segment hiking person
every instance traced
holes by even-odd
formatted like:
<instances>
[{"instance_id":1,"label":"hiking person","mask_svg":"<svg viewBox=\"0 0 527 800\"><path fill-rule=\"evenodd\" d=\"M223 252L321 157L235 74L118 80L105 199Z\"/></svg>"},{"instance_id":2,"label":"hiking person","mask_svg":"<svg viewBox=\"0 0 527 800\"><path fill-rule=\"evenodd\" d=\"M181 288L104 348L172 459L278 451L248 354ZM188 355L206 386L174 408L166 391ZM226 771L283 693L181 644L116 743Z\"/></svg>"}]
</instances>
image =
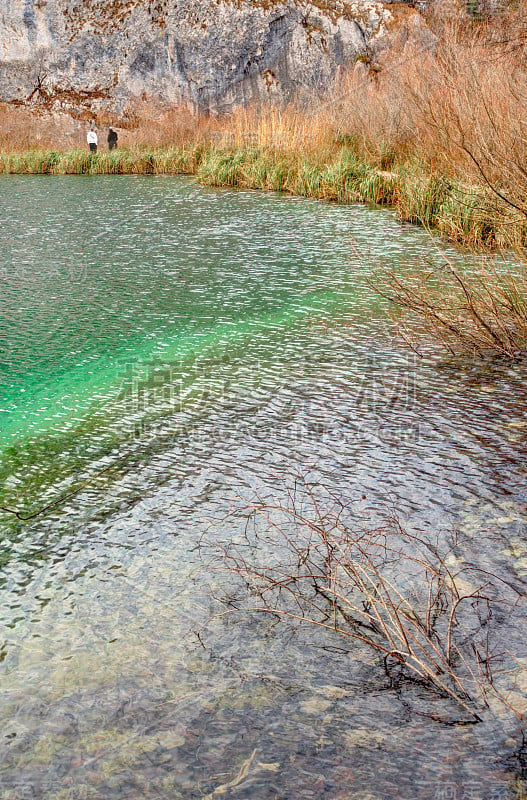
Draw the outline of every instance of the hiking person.
<instances>
[{"instance_id":1,"label":"hiking person","mask_svg":"<svg viewBox=\"0 0 527 800\"><path fill-rule=\"evenodd\" d=\"M98 138L97 133L94 127L95 126L91 126L87 134L87 142L89 146L90 152L95 153L97 152Z\"/></svg>"},{"instance_id":2,"label":"hiking person","mask_svg":"<svg viewBox=\"0 0 527 800\"><path fill-rule=\"evenodd\" d=\"M108 150L112 150L117 147L118 135L116 131L110 126L107 139L108 145Z\"/></svg>"}]
</instances>

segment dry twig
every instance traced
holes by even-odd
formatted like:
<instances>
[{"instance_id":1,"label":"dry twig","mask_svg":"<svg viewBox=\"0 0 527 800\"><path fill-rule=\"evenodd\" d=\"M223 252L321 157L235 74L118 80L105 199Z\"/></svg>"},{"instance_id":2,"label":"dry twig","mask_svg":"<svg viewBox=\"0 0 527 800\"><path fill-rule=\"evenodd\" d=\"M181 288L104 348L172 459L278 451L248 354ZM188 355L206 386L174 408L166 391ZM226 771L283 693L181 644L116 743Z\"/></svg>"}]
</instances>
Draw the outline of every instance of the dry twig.
<instances>
[{"instance_id":1,"label":"dry twig","mask_svg":"<svg viewBox=\"0 0 527 800\"><path fill-rule=\"evenodd\" d=\"M387 672L424 683L457 703L472 721L479 721L478 703L485 703L485 688L492 686L492 663L488 628L494 604L504 602L505 584L482 570L458 565L451 547L441 547L439 542L405 530L393 512L387 513L379 524L369 527L355 520L348 505L333 497L320 498L320 486L295 485L285 504L265 502L247 505L236 512L247 520L243 540L214 546L221 568L243 579L248 594L237 597L232 592L222 600L229 606L228 614L235 609L274 614L281 618L300 620L369 645L382 657Z\"/></svg>"}]
</instances>

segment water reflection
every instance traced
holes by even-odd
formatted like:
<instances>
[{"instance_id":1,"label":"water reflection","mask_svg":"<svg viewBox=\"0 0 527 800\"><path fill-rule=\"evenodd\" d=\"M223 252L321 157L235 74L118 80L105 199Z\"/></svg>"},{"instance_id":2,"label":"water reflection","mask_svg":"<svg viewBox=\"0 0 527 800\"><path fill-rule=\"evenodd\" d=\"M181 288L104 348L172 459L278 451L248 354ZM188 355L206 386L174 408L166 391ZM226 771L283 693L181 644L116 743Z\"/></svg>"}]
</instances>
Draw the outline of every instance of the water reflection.
<instances>
[{"instance_id":1,"label":"water reflection","mask_svg":"<svg viewBox=\"0 0 527 800\"><path fill-rule=\"evenodd\" d=\"M113 179L92 181L17 179L6 186L4 216L11 235L2 246L8 277L0 334L6 342L4 385L8 417L2 466L3 503L28 513L74 491L68 499L27 523L3 515L0 667L2 671L2 798L200 798L211 796L250 798L515 798L519 740L517 721L498 703L491 703L480 726L445 725L456 715L445 701L414 685L394 693L376 658L367 650L326 633L259 618L217 615L222 578L207 569L197 546L204 532L218 542L239 534L228 514L241 498L280 498L292 476L302 475L345 497L365 496L364 512L380 503L395 504L407 526L425 533L455 528L468 539L463 556L523 589L527 572L525 525L525 365L415 358L398 347L359 277L380 259L431 253L425 233L400 226L385 213L251 194L210 192L183 180ZM524 608L520 602L509 618L499 620L499 645L526 666ZM42 221L19 227L20 205L46 210ZM122 216L122 230L105 222L109 205ZM83 280L60 281L82 259ZM361 259L348 255L350 236L360 243ZM521 674L514 689L519 704L527 692Z\"/></svg>"}]
</instances>

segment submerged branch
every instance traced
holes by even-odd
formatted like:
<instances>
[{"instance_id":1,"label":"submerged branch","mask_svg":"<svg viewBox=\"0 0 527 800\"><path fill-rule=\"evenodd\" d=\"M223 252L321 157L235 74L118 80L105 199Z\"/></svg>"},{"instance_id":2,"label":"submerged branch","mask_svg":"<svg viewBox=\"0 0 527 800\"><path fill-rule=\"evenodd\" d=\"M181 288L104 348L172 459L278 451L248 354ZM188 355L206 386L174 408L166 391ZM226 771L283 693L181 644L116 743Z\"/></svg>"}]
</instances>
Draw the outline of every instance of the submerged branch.
<instances>
[{"instance_id":1,"label":"submerged branch","mask_svg":"<svg viewBox=\"0 0 527 800\"><path fill-rule=\"evenodd\" d=\"M497 577L467 566L452 570L449 565L453 545L441 548L438 543L404 529L395 514L389 513L381 524L370 527L360 522L353 523L349 505L343 514L342 502L321 514L320 487L305 486L303 492L296 485L286 504L262 502L246 506L238 512L246 521L243 542L212 543L215 564L232 576L241 578L248 594L234 597L230 591L224 599L230 609L225 612L266 613L281 618L304 622L369 646L383 658L389 671L396 665L398 672L410 679L418 680L453 701L475 722L481 720L480 707L486 705L485 694L493 688L488 625L492 608L512 602L508 595L516 591ZM470 592L460 590L468 579L476 587ZM247 523L253 521L252 533ZM481 664L487 665L482 675Z\"/></svg>"}]
</instances>

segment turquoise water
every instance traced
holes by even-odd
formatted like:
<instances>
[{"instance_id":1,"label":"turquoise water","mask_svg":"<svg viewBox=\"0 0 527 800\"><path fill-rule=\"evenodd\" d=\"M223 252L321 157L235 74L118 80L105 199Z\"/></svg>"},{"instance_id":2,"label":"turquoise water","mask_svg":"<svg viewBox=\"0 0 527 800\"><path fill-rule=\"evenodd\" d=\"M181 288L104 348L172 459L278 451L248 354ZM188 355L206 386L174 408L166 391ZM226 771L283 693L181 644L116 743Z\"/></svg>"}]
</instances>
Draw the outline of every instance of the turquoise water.
<instances>
[{"instance_id":1,"label":"turquoise water","mask_svg":"<svg viewBox=\"0 0 527 800\"><path fill-rule=\"evenodd\" d=\"M430 352L421 360L402 348L365 279L381 264L441 259L436 245L423 230L400 225L391 213L359 206L342 207L276 195L203 189L188 179L161 177L7 177L0 180L3 237L0 243L1 502L28 521L4 512L0 540L0 681L0 797L85 798L299 798L514 798L523 763L518 722L498 703L490 704L480 725L460 725L456 710L420 686L391 686L375 654L328 633L247 615L217 617L232 580L211 563L204 541L222 546L245 533L232 509L259 499L285 503L293 482L312 481L358 508L367 520L373 509L395 507L414 531L447 537L456 529L464 543L454 556L501 575L521 595L501 617L495 647L522 667L513 690L524 703L526 543L525 364L446 360ZM515 670L503 659L501 681Z\"/></svg>"},{"instance_id":2,"label":"turquoise water","mask_svg":"<svg viewBox=\"0 0 527 800\"><path fill-rule=\"evenodd\" d=\"M187 182L123 177L119 179L59 178L39 186L39 203L34 203L34 180L15 177L2 185L5 206L2 275L2 386L4 421L2 432L5 442L53 424L56 419L78 420L95 395L114 385L126 370L157 358L188 360L213 351L227 342L232 346L267 326L288 328L292 320L310 317L329 307L345 308L357 290L350 283L347 253L331 247L336 236L345 248L353 234L353 221L329 208L288 200L281 203L252 194L228 195L204 191Z\"/></svg>"},{"instance_id":3,"label":"turquoise water","mask_svg":"<svg viewBox=\"0 0 527 800\"><path fill-rule=\"evenodd\" d=\"M124 177L116 178L65 177L51 180L13 176L3 182L4 225L0 335L2 347L0 443L5 447L1 474L7 482L7 505L13 497L22 515L56 496L56 465L67 487L104 458L136 439L137 429L160 414L177 420L204 412L232 396L246 396L268 380L278 385L305 366L309 350L319 348L328 319L364 329L364 297L368 295L366 321L379 313L363 279L381 258L414 258L431 249L427 237L401 228L390 216L379 216L363 207L347 209L289 198L205 190L184 179ZM55 459L42 459L42 451L55 452Z\"/></svg>"}]
</instances>

